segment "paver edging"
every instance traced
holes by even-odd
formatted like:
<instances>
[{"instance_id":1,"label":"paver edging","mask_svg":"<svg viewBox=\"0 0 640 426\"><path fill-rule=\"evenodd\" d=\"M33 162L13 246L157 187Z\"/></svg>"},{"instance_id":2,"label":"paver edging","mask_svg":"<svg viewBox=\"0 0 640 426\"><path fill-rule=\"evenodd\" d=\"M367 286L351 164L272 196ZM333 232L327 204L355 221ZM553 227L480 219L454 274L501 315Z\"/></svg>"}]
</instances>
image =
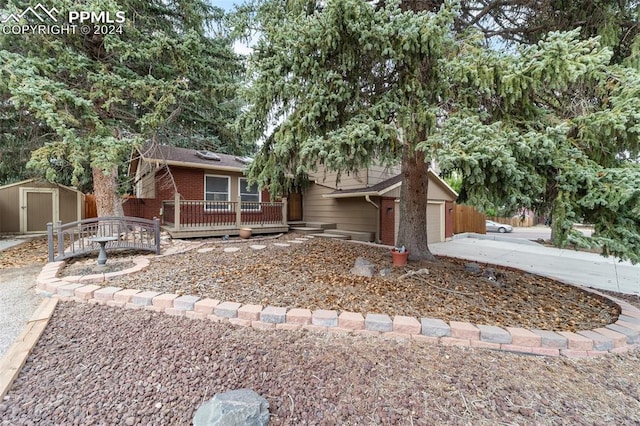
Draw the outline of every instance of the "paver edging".
<instances>
[{"instance_id":1,"label":"paver edging","mask_svg":"<svg viewBox=\"0 0 640 426\"><path fill-rule=\"evenodd\" d=\"M313 331L373 335L385 338L413 340L417 342L421 341L444 346L464 346L546 356L560 356L580 358L627 352L639 348L637 330L623 321L620 327L627 326L630 332L626 335L617 330L608 329L605 324L597 329L576 331L573 341L582 340L582 345L569 344L569 337L558 332L514 327L502 327L455 321L446 322L439 319L396 316L404 321L411 321L412 327L400 333L392 327L385 331L368 329L365 319L362 329L360 324L352 325L348 328L340 327L339 319L343 312L324 310L316 310L310 316L301 320L300 313L305 310L298 308L278 308L278 320L271 319L267 322L246 318L238 318L238 311L245 306L251 306L251 314L260 318L265 310L265 319L273 315L274 307L264 307L259 311L255 310L256 305L227 301L220 304L216 299L211 314L199 314L197 306L191 306L191 309L177 310L172 306L152 306L154 311L172 315L178 315L193 319L204 319L227 322L238 326L262 329L297 330L301 329ZM66 300L63 286L57 284L69 284L56 276L59 270L64 266L66 262L55 262L44 267L37 280L38 288L47 293L44 289L49 288L56 290L51 296ZM587 287L576 286L583 290L615 303L624 318L640 318L640 310L627 303ZM82 299L76 297L69 299L81 302L94 301L94 292L83 294ZM118 275L124 275L141 270L136 266L120 272ZM114 302L118 293L129 294L138 290L122 289L113 295ZM126 307L126 303L106 302L110 306ZM376 318L385 316L395 322L395 319L382 314L368 313ZM158 298L179 296L162 293ZM197 296L183 296L199 300ZM441 329L446 326L452 333ZM623 345L622 336L628 337ZM499 340L495 337L499 332ZM289 315L290 312L298 315Z\"/></svg>"},{"instance_id":2,"label":"paver edging","mask_svg":"<svg viewBox=\"0 0 640 426\"><path fill-rule=\"evenodd\" d=\"M75 276L59 277L58 275L66 264L66 261L48 262L42 269L36 280L37 289L44 293L54 293L47 290L47 285L53 283L76 284L83 284L83 285L108 281L108 279L140 272L149 266L150 262L149 257L139 256L132 258L133 266L124 270L99 274L93 274L82 276Z\"/></svg>"}]
</instances>

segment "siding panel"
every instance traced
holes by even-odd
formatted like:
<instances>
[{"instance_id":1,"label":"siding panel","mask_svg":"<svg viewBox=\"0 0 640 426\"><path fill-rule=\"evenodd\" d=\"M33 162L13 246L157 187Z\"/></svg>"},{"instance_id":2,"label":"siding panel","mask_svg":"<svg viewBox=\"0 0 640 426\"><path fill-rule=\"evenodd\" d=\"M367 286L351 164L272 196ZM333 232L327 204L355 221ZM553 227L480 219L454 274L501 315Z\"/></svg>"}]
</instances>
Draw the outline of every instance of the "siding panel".
<instances>
[{"instance_id":1,"label":"siding panel","mask_svg":"<svg viewBox=\"0 0 640 426\"><path fill-rule=\"evenodd\" d=\"M315 222L336 223L338 229L377 233L378 216L379 212L373 205L365 201L363 197L340 199L323 198L322 195L332 192L332 188L328 188L318 185L311 185L305 193L303 200L304 206L304 221L309 222Z\"/></svg>"}]
</instances>

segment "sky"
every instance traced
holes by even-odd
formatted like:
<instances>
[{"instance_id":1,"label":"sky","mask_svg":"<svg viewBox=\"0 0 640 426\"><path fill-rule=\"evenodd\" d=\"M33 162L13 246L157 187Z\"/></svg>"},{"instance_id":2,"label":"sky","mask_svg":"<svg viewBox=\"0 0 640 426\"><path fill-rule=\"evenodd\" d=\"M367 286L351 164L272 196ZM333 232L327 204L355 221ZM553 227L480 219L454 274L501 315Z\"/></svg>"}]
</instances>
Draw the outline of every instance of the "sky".
<instances>
[{"instance_id":1,"label":"sky","mask_svg":"<svg viewBox=\"0 0 640 426\"><path fill-rule=\"evenodd\" d=\"M228 11L232 9L233 9L234 5L236 4L240 4L243 2L240 0L211 0L210 2L212 5L220 7Z\"/></svg>"},{"instance_id":2,"label":"sky","mask_svg":"<svg viewBox=\"0 0 640 426\"><path fill-rule=\"evenodd\" d=\"M229 11L233 10L234 6L237 4L242 4L244 0L210 0L211 5L223 8L225 11ZM238 54L247 55L251 53L252 49L245 43L239 42L238 41L234 43L234 51Z\"/></svg>"}]
</instances>

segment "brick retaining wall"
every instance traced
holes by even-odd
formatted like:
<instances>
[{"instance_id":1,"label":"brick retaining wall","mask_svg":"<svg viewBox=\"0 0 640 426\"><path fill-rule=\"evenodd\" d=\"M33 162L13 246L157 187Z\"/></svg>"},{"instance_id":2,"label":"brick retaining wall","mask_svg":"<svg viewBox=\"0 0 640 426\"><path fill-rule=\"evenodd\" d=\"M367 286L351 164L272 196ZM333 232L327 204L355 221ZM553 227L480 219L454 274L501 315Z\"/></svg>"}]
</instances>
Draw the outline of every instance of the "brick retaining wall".
<instances>
[{"instance_id":1,"label":"brick retaining wall","mask_svg":"<svg viewBox=\"0 0 640 426\"><path fill-rule=\"evenodd\" d=\"M362 334L397 339L409 339L429 344L447 346L457 345L547 356L585 357L627 352L640 347L640 310L625 302L584 287L582 289L613 301L620 307L621 313L617 321L604 327L576 332L560 332L512 327L503 328L491 325L481 325L457 321L445 321L433 318L418 318L403 316L390 317L384 314L370 313L365 316L359 313L266 306L217 300L190 295L162 294L157 292L115 287L103 287L90 283L104 281L110 277L137 272L147 267L149 262L147 258L136 258L134 267L124 271L83 277L58 277L58 273L64 266L64 262L53 262L44 266L37 280L37 287L42 293L59 299L131 309L142 309L195 319L230 323L234 325L259 329L293 330L302 329L325 332Z\"/></svg>"}]
</instances>

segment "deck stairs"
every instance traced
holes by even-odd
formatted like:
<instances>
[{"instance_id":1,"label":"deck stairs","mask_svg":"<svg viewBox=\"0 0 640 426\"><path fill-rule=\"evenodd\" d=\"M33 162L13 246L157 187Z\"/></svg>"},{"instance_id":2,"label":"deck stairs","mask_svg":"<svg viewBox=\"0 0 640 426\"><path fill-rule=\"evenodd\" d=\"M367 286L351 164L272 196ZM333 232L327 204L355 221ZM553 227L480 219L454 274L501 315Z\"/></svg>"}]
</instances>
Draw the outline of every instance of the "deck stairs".
<instances>
[{"instance_id":1,"label":"deck stairs","mask_svg":"<svg viewBox=\"0 0 640 426\"><path fill-rule=\"evenodd\" d=\"M290 230L296 232L315 237L320 238L336 239L347 240L351 239L359 241L373 241L374 237L373 233L369 232L354 231L338 229L335 223L307 222L289 222Z\"/></svg>"}]
</instances>

